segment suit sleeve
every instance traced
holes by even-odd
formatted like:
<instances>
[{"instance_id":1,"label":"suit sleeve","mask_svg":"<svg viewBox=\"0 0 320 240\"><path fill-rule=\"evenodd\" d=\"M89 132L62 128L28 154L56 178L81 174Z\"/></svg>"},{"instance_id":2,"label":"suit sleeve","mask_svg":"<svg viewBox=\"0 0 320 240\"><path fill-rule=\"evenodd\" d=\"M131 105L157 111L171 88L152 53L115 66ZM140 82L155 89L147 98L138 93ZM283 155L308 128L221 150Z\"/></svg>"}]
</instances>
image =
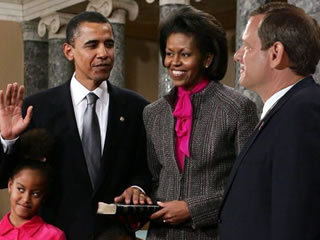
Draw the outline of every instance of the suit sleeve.
<instances>
[{"instance_id":1,"label":"suit sleeve","mask_svg":"<svg viewBox=\"0 0 320 240\"><path fill-rule=\"evenodd\" d=\"M4 153L2 145L0 143L0 189L5 188L7 188L10 175L17 163L17 159L16 146L13 147L13 152L10 154L8 154Z\"/></svg>"},{"instance_id":2,"label":"suit sleeve","mask_svg":"<svg viewBox=\"0 0 320 240\"><path fill-rule=\"evenodd\" d=\"M148 166L151 173L152 179L151 178L152 183L152 187L151 192L153 193L157 192L158 185L159 181L159 174L161 169L161 165L159 163L155 149L151 139L150 132L150 130L146 129L146 134L147 152ZM149 126L148 121L150 121L149 116L150 118L150 112L148 113L147 109L145 109L143 115L144 124L146 128ZM155 201L154 196L151 196L152 200Z\"/></svg>"},{"instance_id":3,"label":"suit sleeve","mask_svg":"<svg viewBox=\"0 0 320 240\"><path fill-rule=\"evenodd\" d=\"M16 166L19 159L18 158L19 147L20 141L21 140L17 139L10 148L11 149L10 154L6 153L4 153L4 150L2 145L0 142L0 188L7 188L8 182L11 172L15 167ZM26 105L25 100L24 101L22 108L22 113L23 117L25 117L27 108L30 104ZM30 123L27 129L27 130L31 128L30 127L31 123Z\"/></svg>"},{"instance_id":4,"label":"suit sleeve","mask_svg":"<svg viewBox=\"0 0 320 240\"><path fill-rule=\"evenodd\" d=\"M248 99L247 98L242 107L241 108L241 110L238 121L237 122L237 128L235 142L235 150L237 155L238 155L252 133L259 120L257 115L257 111L255 103Z\"/></svg>"},{"instance_id":5,"label":"suit sleeve","mask_svg":"<svg viewBox=\"0 0 320 240\"><path fill-rule=\"evenodd\" d=\"M135 163L133 166L132 173L131 186L135 185L141 187L146 193L150 192L150 182L151 176L148 167L147 163L146 144L146 133L145 128L143 124L142 113L144 108L147 103L146 101L143 101L143 103L140 103L139 116L138 120L136 124L137 139L135 139L136 143L135 158Z\"/></svg>"},{"instance_id":6,"label":"suit sleeve","mask_svg":"<svg viewBox=\"0 0 320 240\"><path fill-rule=\"evenodd\" d=\"M286 114L286 119L291 119L278 126L278 135L274 136L274 142L270 151L272 162L272 197L271 201L272 207L271 220L271 233L270 240L296 240L294 239L314 240L319 239L320 235L319 221L320 215L320 114L320 104L314 100L303 104L299 101L293 102L290 109Z\"/></svg>"},{"instance_id":7,"label":"suit sleeve","mask_svg":"<svg viewBox=\"0 0 320 240\"><path fill-rule=\"evenodd\" d=\"M192 226L194 229L198 228L207 227L218 224L218 212L223 198L224 192L223 187L220 191L216 190L215 194L208 193L208 195L196 196L191 198L185 199L188 205L191 214L192 222ZM240 109L236 123L232 121L230 124L237 126L230 126L230 129L236 129L235 132L234 142L235 150L235 155L238 154L250 135L253 131L258 121L257 113L255 104L247 98L241 102Z\"/></svg>"},{"instance_id":8,"label":"suit sleeve","mask_svg":"<svg viewBox=\"0 0 320 240\"><path fill-rule=\"evenodd\" d=\"M0 144L0 188L5 188L6 186L5 181L6 183L7 177L5 177L5 166L4 166L6 159L7 161L5 154L3 150L2 144Z\"/></svg>"},{"instance_id":9,"label":"suit sleeve","mask_svg":"<svg viewBox=\"0 0 320 240\"><path fill-rule=\"evenodd\" d=\"M10 176L10 172L12 171L16 164L16 146L18 141L14 141L13 145L11 146L10 147L10 155L8 152L8 148L6 152L5 153L4 147L2 143L2 141L0 141L0 189L5 188L7 188L8 182L8 180ZM25 116L25 112L26 110L25 106L23 106L23 116Z\"/></svg>"}]
</instances>

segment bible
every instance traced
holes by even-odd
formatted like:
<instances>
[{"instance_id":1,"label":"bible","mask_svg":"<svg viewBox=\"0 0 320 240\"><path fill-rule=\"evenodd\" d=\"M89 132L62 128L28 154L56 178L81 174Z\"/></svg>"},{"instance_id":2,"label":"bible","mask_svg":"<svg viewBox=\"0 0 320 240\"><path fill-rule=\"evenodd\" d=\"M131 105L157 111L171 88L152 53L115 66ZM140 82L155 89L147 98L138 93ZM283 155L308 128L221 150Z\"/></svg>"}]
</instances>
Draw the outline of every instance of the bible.
<instances>
[{"instance_id":1,"label":"bible","mask_svg":"<svg viewBox=\"0 0 320 240\"><path fill-rule=\"evenodd\" d=\"M116 215L126 215L145 216L149 216L153 214L155 212L161 209L161 207L157 205L136 205L128 204L130 205L124 204L116 204L118 203L108 204L103 202L99 202L98 205L97 213L99 214Z\"/></svg>"}]
</instances>

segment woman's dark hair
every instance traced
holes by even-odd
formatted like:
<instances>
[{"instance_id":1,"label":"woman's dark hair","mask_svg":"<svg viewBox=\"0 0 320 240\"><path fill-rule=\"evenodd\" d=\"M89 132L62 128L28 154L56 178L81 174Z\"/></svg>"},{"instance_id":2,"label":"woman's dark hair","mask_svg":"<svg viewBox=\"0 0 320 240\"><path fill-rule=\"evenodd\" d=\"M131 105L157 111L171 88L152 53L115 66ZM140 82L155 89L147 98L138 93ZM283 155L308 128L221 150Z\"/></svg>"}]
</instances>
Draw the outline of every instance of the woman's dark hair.
<instances>
[{"instance_id":1,"label":"woman's dark hair","mask_svg":"<svg viewBox=\"0 0 320 240\"><path fill-rule=\"evenodd\" d=\"M199 49L203 59L209 54L213 54L213 60L211 64L207 69L203 69L203 75L207 77L211 80L218 81L222 79L226 72L228 61L228 51L226 34L220 22L216 20L216 18L205 12L196 9L191 6L184 6L173 12L160 24L160 51L162 58L162 62L164 66L167 38L174 33L181 33L193 37Z\"/></svg>"},{"instance_id":2,"label":"woman's dark hair","mask_svg":"<svg viewBox=\"0 0 320 240\"><path fill-rule=\"evenodd\" d=\"M52 184L53 176L53 172L51 164L52 157L53 153L54 143L54 139L52 135L48 133L45 129L34 129L24 133L20 138L20 143L17 160L17 164L10 174L9 179L13 179L19 172L25 169L29 169L36 170L40 171L42 175L45 179L45 188L47 193Z\"/></svg>"}]
</instances>

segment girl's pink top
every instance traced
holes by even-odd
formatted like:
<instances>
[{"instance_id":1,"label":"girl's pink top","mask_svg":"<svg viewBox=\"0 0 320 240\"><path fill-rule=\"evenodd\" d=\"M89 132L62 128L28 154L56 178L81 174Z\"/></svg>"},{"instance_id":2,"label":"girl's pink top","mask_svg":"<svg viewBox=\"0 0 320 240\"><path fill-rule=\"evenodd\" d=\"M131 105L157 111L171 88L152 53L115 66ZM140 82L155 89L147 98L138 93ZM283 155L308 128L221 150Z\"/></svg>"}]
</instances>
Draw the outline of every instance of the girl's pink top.
<instances>
[{"instance_id":1,"label":"girl's pink top","mask_svg":"<svg viewBox=\"0 0 320 240\"><path fill-rule=\"evenodd\" d=\"M66 240L65 234L61 230L54 226L49 224L45 223L40 216L35 216L31 219L22 225L18 227L13 226L9 220L10 213L7 213L0 222L0 240Z\"/></svg>"},{"instance_id":2,"label":"girl's pink top","mask_svg":"<svg viewBox=\"0 0 320 240\"><path fill-rule=\"evenodd\" d=\"M184 171L184 156L190 157L189 145L189 141L191 133L192 123L192 112L191 95L201 91L208 85L209 81L207 78L201 80L198 84L194 86L192 90L186 90L182 87L178 87L178 100L173 113L174 117L177 119L175 128L176 136L176 153L177 161L180 172Z\"/></svg>"}]
</instances>

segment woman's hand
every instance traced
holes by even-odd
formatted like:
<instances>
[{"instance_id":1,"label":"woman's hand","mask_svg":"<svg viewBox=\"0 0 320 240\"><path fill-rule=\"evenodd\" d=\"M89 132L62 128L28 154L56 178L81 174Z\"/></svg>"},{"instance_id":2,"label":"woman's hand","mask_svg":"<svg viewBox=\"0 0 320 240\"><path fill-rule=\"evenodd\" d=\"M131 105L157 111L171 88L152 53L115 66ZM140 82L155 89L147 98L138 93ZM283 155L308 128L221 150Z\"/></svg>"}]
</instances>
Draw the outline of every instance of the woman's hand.
<instances>
[{"instance_id":1,"label":"woman's hand","mask_svg":"<svg viewBox=\"0 0 320 240\"><path fill-rule=\"evenodd\" d=\"M175 225L182 223L190 219L190 212L186 202L182 201L174 200L175 201L161 202L157 202L158 205L162 207L162 209L158 211L151 215L150 219L159 219L166 223L170 224Z\"/></svg>"}]
</instances>

